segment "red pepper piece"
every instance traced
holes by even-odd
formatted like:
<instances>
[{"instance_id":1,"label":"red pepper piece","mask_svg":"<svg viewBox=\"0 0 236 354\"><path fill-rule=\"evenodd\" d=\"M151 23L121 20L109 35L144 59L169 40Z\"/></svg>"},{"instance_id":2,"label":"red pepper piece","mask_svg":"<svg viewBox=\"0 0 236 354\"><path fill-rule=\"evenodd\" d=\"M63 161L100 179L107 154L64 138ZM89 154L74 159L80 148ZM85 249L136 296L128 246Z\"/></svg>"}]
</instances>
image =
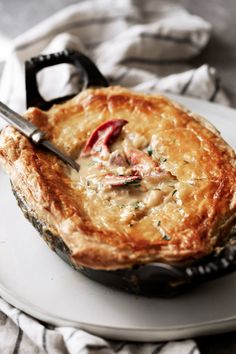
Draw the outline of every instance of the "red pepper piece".
<instances>
[{"instance_id":1,"label":"red pepper piece","mask_svg":"<svg viewBox=\"0 0 236 354\"><path fill-rule=\"evenodd\" d=\"M122 119L114 119L103 123L94 130L87 141L82 151L80 156L83 157L97 154L102 155L108 152L108 145L112 143L119 135L121 131L123 126L128 123L126 120Z\"/></svg>"},{"instance_id":2,"label":"red pepper piece","mask_svg":"<svg viewBox=\"0 0 236 354\"><path fill-rule=\"evenodd\" d=\"M137 182L141 181L141 177L138 175L122 176L118 176L110 174L108 175L106 175L104 179L105 184L107 184L113 186L123 186L133 184L139 183Z\"/></svg>"}]
</instances>

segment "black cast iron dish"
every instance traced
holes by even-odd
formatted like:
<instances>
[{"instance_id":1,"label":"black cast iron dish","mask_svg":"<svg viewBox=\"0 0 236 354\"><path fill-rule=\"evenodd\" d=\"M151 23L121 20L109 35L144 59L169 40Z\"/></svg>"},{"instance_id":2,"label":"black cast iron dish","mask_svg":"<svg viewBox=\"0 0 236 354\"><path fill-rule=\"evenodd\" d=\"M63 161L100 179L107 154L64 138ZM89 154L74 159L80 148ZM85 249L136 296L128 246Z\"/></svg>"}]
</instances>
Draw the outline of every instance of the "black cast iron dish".
<instances>
[{"instance_id":1,"label":"black cast iron dish","mask_svg":"<svg viewBox=\"0 0 236 354\"><path fill-rule=\"evenodd\" d=\"M219 248L212 254L188 265L175 266L162 263L152 263L145 265L136 266L132 268L113 271L96 270L83 267L77 267L75 268L81 272L90 278L103 284L114 287L137 294L149 296L159 296L164 297L177 295L195 286L210 280L218 278L236 270L236 240L232 234L226 244ZM26 87L27 107L36 106L42 109L47 110L55 103L61 102L72 97L72 96L61 97L50 101L45 101L39 93L37 85L36 74L42 69L49 66L65 63L76 65L80 77L81 85L80 90L89 87L103 87L109 85L107 81L92 62L88 58L82 54L77 52L66 50L66 51L49 55L41 56L32 59L26 62ZM28 207L26 202L22 196L14 191L15 196L25 216L31 222L51 248L63 259L73 267L75 267L72 263L70 259L70 251L60 236L53 235L47 228Z\"/></svg>"}]
</instances>

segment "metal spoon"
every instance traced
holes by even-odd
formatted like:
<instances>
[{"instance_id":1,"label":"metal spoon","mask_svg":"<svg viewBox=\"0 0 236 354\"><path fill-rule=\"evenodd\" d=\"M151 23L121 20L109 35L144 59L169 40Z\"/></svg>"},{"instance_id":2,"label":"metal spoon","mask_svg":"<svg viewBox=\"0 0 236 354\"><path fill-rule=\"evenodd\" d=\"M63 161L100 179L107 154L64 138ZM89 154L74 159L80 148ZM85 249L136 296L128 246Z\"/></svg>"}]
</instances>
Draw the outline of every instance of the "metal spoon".
<instances>
[{"instance_id":1,"label":"metal spoon","mask_svg":"<svg viewBox=\"0 0 236 354\"><path fill-rule=\"evenodd\" d=\"M52 152L57 156L64 162L70 166L77 171L79 171L80 167L74 160L67 156L62 152L53 144L49 141L45 139L45 133L43 132L36 126L11 109L0 101L0 116L7 122L18 130L23 134L30 139L37 145L42 145L46 148Z\"/></svg>"}]
</instances>

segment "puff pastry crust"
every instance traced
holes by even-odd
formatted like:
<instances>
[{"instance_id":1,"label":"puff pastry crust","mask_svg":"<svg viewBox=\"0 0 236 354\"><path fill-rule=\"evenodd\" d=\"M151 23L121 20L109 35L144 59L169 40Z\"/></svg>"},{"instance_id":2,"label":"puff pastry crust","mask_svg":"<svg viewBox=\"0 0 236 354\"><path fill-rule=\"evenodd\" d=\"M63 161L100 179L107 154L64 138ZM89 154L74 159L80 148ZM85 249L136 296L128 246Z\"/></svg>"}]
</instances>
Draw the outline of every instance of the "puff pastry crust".
<instances>
[{"instance_id":1,"label":"puff pastry crust","mask_svg":"<svg viewBox=\"0 0 236 354\"><path fill-rule=\"evenodd\" d=\"M35 108L28 109L24 116L43 130L54 144L81 164L81 169L79 173L73 170L49 152L33 145L29 140L12 127L7 127L2 130L0 137L0 164L9 175L14 189L26 203L29 213L33 214L55 238L60 238L69 250L71 262L76 266L83 266L97 269L114 270L157 261L169 263L180 263L197 259L212 252L215 248L223 243L236 223L236 160L234 151L227 145L218 132L209 122L162 96L135 93L119 87L111 87L86 90L65 103L53 106L48 112ZM80 157L80 153L92 132L100 125L108 120L127 120L116 140L110 144L106 157L94 156ZM141 178L134 183L112 184L107 176L126 176L130 168L129 151L141 152L138 167ZM153 165L158 173L153 175Z\"/></svg>"}]
</instances>

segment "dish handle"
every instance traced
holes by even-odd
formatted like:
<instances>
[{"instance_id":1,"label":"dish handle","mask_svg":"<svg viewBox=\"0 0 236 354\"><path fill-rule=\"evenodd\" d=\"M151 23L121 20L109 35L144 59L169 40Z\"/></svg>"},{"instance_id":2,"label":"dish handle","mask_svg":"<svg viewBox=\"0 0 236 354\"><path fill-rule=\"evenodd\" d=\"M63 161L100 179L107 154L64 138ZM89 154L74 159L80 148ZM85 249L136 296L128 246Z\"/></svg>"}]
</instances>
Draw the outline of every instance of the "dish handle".
<instances>
[{"instance_id":1,"label":"dish handle","mask_svg":"<svg viewBox=\"0 0 236 354\"><path fill-rule=\"evenodd\" d=\"M236 244L231 244L226 246L218 255L213 255L209 256L204 259L197 261L189 266L179 266L169 265L162 263L157 263L149 264L137 270L139 281L144 291L148 294L147 286L151 285L152 291L149 292L153 294L153 288L155 287L158 296L173 296L181 293L200 284L216 279L236 271Z\"/></svg>"},{"instance_id":2,"label":"dish handle","mask_svg":"<svg viewBox=\"0 0 236 354\"><path fill-rule=\"evenodd\" d=\"M195 284L197 284L216 279L231 273L236 270L236 244L229 244L223 249L219 255L213 256L208 260L204 262L187 267L186 266L185 273L189 280Z\"/></svg>"},{"instance_id":3,"label":"dish handle","mask_svg":"<svg viewBox=\"0 0 236 354\"><path fill-rule=\"evenodd\" d=\"M29 60L25 62L25 71L26 93L26 103L27 107L35 106L44 110L48 110L53 104L60 103L68 99L72 98L74 94L61 97L57 98L47 101L41 96L38 89L37 78L37 73L44 68L56 65L65 63L74 65L77 68L81 83L81 90L91 87L106 87L109 85L107 81L92 61L88 57L81 53L73 50L66 50L64 51L46 55L42 55L34 57Z\"/></svg>"}]
</instances>

